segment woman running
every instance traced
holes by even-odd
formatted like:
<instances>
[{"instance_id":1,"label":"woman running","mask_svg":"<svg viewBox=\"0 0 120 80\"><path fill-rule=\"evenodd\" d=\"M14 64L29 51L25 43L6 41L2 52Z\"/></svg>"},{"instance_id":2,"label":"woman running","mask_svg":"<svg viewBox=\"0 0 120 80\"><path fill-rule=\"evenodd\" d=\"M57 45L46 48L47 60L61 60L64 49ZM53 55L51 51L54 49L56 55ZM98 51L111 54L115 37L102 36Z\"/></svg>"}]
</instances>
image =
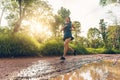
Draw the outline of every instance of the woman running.
<instances>
[{"instance_id":1,"label":"woman running","mask_svg":"<svg viewBox=\"0 0 120 80\"><path fill-rule=\"evenodd\" d=\"M70 21L70 17L66 17L65 20L65 24L63 28L62 27L61 31L64 31L64 39L63 37L64 43L64 53L62 57L61 56L60 60L65 60L65 57L68 50L72 51L75 56L76 54L76 50L75 50L70 47L69 46L69 42L74 39L72 36L72 29L74 28L75 30L75 28L72 24L71 19Z\"/></svg>"}]
</instances>

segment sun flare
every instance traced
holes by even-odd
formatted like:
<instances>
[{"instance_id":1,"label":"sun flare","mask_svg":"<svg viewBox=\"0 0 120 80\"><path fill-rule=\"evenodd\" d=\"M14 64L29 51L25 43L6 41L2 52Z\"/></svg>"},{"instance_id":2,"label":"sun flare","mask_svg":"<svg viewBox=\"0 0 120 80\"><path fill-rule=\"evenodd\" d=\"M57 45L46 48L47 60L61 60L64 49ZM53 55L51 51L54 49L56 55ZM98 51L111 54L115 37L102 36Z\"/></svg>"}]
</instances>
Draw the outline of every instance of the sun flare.
<instances>
[{"instance_id":1,"label":"sun flare","mask_svg":"<svg viewBox=\"0 0 120 80\"><path fill-rule=\"evenodd\" d=\"M42 23L38 23L34 21L30 22L32 23L25 21L24 22L25 25L29 25L29 31L30 35L39 37L44 38L48 38L52 36L52 32L51 32L49 27L45 25L40 24Z\"/></svg>"},{"instance_id":2,"label":"sun flare","mask_svg":"<svg viewBox=\"0 0 120 80\"><path fill-rule=\"evenodd\" d=\"M47 26L39 24L40 23L35 23L37 24L32 24L30 28L31 32L35 34L47 36L51 36L52 34L50 30Z\"/></svg>"}]
</instances>

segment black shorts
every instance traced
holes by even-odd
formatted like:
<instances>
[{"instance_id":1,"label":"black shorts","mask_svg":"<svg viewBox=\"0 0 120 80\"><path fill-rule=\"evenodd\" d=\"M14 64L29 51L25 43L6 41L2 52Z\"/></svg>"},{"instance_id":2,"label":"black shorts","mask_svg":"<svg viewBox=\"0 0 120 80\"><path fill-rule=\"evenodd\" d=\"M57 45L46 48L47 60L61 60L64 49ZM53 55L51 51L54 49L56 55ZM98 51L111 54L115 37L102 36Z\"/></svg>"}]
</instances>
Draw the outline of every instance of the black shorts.
<instances>
[{"instance_id":1,"label":"black shorts","mask_svg":"<svg viewBox=\"0 0 120 80\"><path fill-rule=\"evenodd\" d=\"M64 41L69 38L71 38L72 41L74 38L75 37L64 37L63 40Z\"/></svg>"}]
</instances>

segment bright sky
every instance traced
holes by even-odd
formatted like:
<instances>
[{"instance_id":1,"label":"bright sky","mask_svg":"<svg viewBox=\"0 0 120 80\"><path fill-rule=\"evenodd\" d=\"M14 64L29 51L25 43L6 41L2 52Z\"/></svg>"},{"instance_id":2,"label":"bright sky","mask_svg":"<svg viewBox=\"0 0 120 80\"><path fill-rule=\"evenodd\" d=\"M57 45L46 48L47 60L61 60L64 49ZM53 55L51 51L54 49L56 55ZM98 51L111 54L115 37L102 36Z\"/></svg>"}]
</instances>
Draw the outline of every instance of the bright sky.
<instances>
[{"instance_id":1,"label":"bright sky","mask_svg":"<svg viewBox=\"0 0 120 80\"><path fill-rule=\"evenodd\" d=\"M101 18L105 18L105 14L106 12L105 8L101 7L99 4L99 0L48 0L49 2L52 6L54 10L54 12L57 12L60 8L62 6L65 8L69 9L71 11L71 15L70 16L73 22L74 21L80 21L81 25L81 26L82 31L81 29L82 33L80 34L86 36L87 32L90 27L97 27L98 29L99 25L99 22Z\"/></svg>"},{"instance_id":2,"label":"bright sky","mask_svg":"<svg viewBox=\"0 0 120 80\"><path fill-rule=\"evenodd\" d=\"M111 18L110 15L106 17L106 13L107 11L112 9L113 11L114 9L114 14L119 16L117 17L120 18L120 6L119 4L118 8L116 8L112 6L108 6L104 7L104 8L99 5L99 0L46 0L50 3L48 4L51 4L53 9L56 14L58 10L63 6L65 8L69 9L71 11L71 15L70 16L73 22L74 21L79 21L81 24L81 35L86 36L87 32L90 27L97 27L98 29L99 25L99 20L103 18L105 19L109 17ZM3 20L2 21L4 22L1 22L6 24L5 22L7 21ZM0 13L1 15L1 11L0 9ZM107 21L106 19L105 21Z\"/></svg>"},{"instance_id":3,"label":"bright sky","mask_svg":"<svg viewBox=\"0 0 120 80\"><path fill-rule=\"evenodd\" d=\"M86 34L88 29L91 27L97 27L99 23L99 18L100 20L101 13L99 13L100 8L101 9L99 5L99 0L48 0L51 5L52 5L55 12L57 12L57 10L59 10L61 6L62 6L70 10L71 11L71 15L70 16L72 20L72 21L76 21L76 20L81 22L82 35L85 35Z\"/></svg>"}]
</instances>

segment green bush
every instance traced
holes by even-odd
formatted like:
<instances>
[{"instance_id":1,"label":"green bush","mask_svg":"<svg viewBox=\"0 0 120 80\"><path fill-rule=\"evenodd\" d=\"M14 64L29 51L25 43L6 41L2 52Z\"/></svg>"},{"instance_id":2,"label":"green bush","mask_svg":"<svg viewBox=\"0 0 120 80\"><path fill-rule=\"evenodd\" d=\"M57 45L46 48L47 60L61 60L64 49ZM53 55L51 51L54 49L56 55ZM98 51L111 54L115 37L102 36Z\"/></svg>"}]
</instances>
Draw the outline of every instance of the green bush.
<instances>
[{"instance_id":1,"label":"green bush","mask_svg":"<svg viewBox=\"0 0 120 80\"><path fill-rule=\"evenodd\" d=\"M17 34L13 36L11 35L6 34L2 34L1 36L0 34L0 57L14 57L29 56L36 56L40 54L36 54L39 52L39 48L40 44L33 38L29 36L27 36L24 34Z\"/></svg>"},{"instance_id":2,"label":"green bush","mask_svg":"<svg viewBox=\"0 0 120 80\"><path fill-rule=\"evenodd\" d=\"M14 35L8 34L2 34L1 32L0 37L0 57L16 57L31 56L59 56L63 55L63 52L64 46L63 42L61 38L55 38L57 37L49 39L47 41L43 43L39 43L35 38L30 36L26 34L27 35L20 33L18 33L13 36ZM71 44L70 42L70 46L74 49L77 50L77 54L86 54L88 53L86 49L78 44L74 45L76 44L73 42ZM72 52L68 52L67 55L73 55L73 53Z\"/></svg>"},{"instance_id":3,"label":"green bush","mask_svg":"<svg viewBox=\"0 0 120 80\"><path fill-rule=\"evenodd\" d=\"M62 39L56 38L52 38L54 39L51 39L44 43L43 47L40 48L42 48L41 51L42 49L41 53L42 55L47 56L59 56L63 55L64 45ZM70 43L70 46L77 51L77 54L87 54L87 50L83 47L77 44L76 46L74 43ZM73 55L73 52L70 52L70 51L66 54L69 55Z\"/></svg>"},{"instance_id":4,"label":"green bush","mask_svg":"<svg viewBox=\"0 0 120 80\"><path fill-rule=\"evenodd\" d=\"M107 49L103 52L106 54L115 54L116 52L114 50L110 49Z\"/></svg>"},{"instance_id":5,"label":"green bush","mask_svg":"<svg viewBox=\"0 0 120 80\"><path fill-rule=\"evenodd\" d=\"M44 43L42 47L41 48L41 54L44 56L59 56L63 54L63 42L59 40L52 39Z\"/></svg>"},{"instance_id":6,"label":"green bush","mask_svg":"<svg viewBox=\"0 0 120 80\"><path fill-rule=\"evenodd\" d=\"M114 54L118 53L116 54L120 53L120 51L118 50L112 49L100 48L97 49L93 48L87 48L88 53L91 54Z\"/></svg>"},{"instance_id":7,"label":"green bush","mask_svg":"<svg viewBox=\"0 0 120 80\"><path fill-rule=\"evenodd\" d=\"M82 46L80 45L82 44L76 43L78 44L73 43L75 44L70 44L71 47L76 50L78 55L81 54L88 54L87 50Z\"/></svg>"},{"instance_id":8,"label":"green bush","mask_svg":"<svg viewBox=\"0 0 120 80\"><path fill-rule=\"evenodd\" d=\"M94 48L86 48L89 54L96 54L105 53L103 52L107 49L101 48L96 48L98 49Z\"/></svg>"},{"instance_id":9,"label":"green bush","mask_svg":"<svg viewBox=\"0 0 120 80\"><path fill-rule=\"evenodd\" d=\"M113 49L113 50L116 54L120 54L120 50Z\"/></svg>"}]
</instances>

